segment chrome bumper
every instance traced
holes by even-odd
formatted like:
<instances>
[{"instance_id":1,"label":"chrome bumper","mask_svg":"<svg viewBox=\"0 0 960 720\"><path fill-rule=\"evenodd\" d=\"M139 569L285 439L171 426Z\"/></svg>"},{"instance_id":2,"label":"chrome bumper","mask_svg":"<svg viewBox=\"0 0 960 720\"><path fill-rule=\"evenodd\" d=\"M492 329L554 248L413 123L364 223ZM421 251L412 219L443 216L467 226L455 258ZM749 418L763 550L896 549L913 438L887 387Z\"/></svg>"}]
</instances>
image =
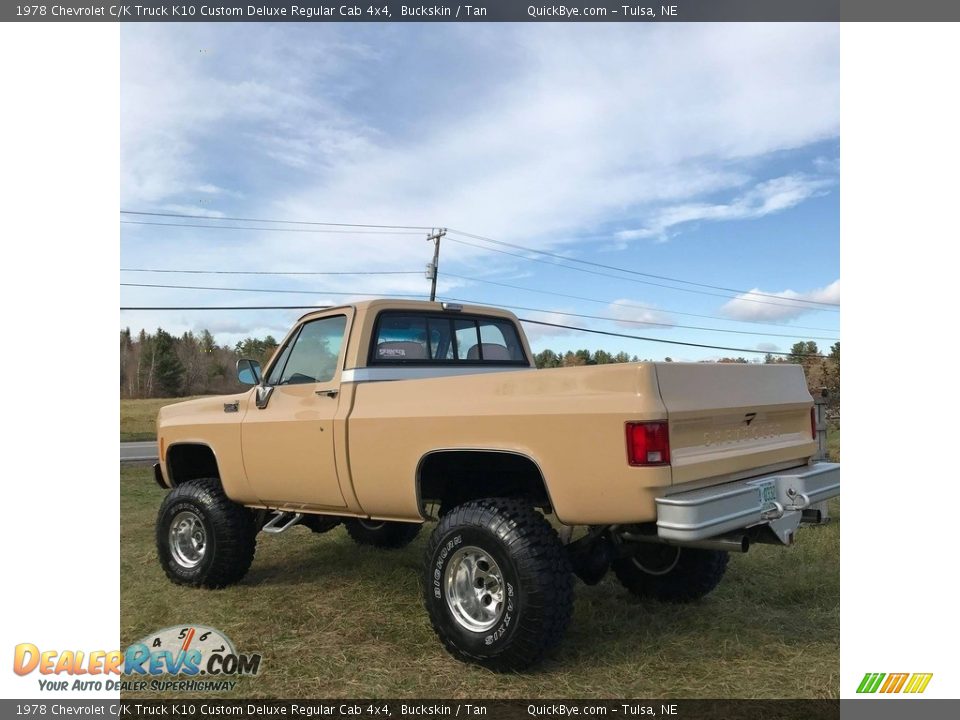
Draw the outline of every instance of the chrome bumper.
<instances>
[{"instance_id":1,"label":"chrome bumper","mask_svg":"<svg viewBox=\"0 0 960 720\"><path fill-rule=\"evenodd\" d=\"M839 495L840 489L840 465L833 463L815 463L810 465L751 478L669 495L656 499L658 536L664 540L685 541L699 541L767 523L783 543L791 544L793 532L799 524L803 511L812 505Z\"/></svg>"}]
</instances>

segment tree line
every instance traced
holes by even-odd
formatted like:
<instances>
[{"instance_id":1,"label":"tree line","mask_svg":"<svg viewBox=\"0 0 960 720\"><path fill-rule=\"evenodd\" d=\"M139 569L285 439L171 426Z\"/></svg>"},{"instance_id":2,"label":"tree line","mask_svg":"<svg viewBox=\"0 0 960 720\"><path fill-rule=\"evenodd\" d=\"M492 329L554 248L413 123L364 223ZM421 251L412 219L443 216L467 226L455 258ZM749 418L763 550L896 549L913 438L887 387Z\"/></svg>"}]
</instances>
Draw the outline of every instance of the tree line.
<instances>
[{"instance_id":1,"label":"tree line","mask_svg":"<svg viewBox=\"0 0 960 720\"><path fill-rule=\"evenodd\" d=\"M218 345L210 331L204 330L198 334L187 332L180 336L174 336L160 328L152 334L142 330L135 337L128 328L120 331L120 393L122 398L156 398L229 393L242 389L236 378L236 361L242 357L256 359L264 366L277 347L277 340L269 335L264 338L246 338L234 346Z\"/></svg>"},{"instance_id":2,"label":"tree line","mask_svg":"<svg viewBox=\"0 0 960 720\"><path fill-rule=\"evenodd\" d=\"M120 394L124 398L181 397L195 395L232 393L242 389L236 379L235 364L240 357L255 359L264 367L278 345L276 338L269 335L264 338L245 338L234 346L218 345L210 331L204 330L197 334L187 332L180 336L174 336L160 328L152 334L142 330L135 337L128 328L120 331ZM793 345L788 356L765 355L764 359L752 361L769 364L792 363L803 365L811 393L819 393L822 387L830 392L830 410L835 415L839 414L840 388L840 342L834 343L826 353L822 352L814 341L802 341ZM548 349L535 354L534 358L537 368L549 368L651 361L625 352L613 353L600 349L593 351L583 349L561 353ZM721 357L713 362L726 363L748 363L747 359L739 357ZM671 356L663 360L672 363Z\"/></svg>"}]
</instances>

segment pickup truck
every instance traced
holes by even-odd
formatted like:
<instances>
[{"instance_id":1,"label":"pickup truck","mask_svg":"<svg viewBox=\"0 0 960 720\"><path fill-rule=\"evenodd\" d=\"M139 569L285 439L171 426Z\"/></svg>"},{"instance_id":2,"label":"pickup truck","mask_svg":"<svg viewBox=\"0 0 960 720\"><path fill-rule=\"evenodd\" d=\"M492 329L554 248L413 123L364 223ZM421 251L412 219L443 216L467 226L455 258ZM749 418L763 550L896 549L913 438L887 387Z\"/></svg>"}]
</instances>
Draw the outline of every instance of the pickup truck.
<instances>
[{"instance_id":1,"label":"pickup truck","mask_svg":"<svg viewBox=\"0 0 960 720\"><path fill-rule=\"evenodd\" d=\"M174 583L217 589L241 580L253 561L257 535L283 532L299 524L320 533L342 524L357 543L397 549L411 542L426 522L437 521L426 544L421 584L428 617L440 640L454 657L501 671L529 668L559 641L572 614L574 576L595 584L610 570L632 594L667 602L695 602L719 585L731 553L744 553L755 543L790 545L801 522L817 519L816 504L839 494L839 465L818 461L814 409L801 366L650 362L536 370L525 334L514 314L494 308L416 301L375 300L310 312L296 323L265 367L246 359L238 361L238 380L253 387L241 394L197 399L164 407L159 413L157 481L168 492L157 517L156 540L162 569Z\"/></svg>"}]
</instances>

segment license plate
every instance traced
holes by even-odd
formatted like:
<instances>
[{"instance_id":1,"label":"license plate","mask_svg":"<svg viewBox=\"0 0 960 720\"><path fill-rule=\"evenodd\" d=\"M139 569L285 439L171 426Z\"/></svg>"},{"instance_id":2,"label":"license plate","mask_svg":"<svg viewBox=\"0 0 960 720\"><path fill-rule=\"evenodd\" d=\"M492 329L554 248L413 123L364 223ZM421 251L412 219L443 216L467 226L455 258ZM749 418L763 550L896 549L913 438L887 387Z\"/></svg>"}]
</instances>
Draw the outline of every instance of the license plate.
<instances>
[{"instance_id":1,"label":"license plate","mask_svg":"<svg viewBox=\"0 0 960 720\"><path fill-rule=\"evenodd\" d=\"M771 480L758 485L757 488L761 504L764 509L776 502L777 498L776 482Z\"/></svg>"}]
</instances>

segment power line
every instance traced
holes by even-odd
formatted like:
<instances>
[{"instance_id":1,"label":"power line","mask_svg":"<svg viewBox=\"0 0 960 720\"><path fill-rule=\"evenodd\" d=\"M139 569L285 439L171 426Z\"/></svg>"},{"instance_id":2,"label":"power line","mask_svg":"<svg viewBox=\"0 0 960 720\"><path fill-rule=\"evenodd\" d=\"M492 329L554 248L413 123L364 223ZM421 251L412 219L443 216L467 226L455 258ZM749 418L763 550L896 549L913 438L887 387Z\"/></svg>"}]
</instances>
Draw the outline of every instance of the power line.
<instances>
[{"instance_id":1,"label":"power line","mask_svg":"<svg viewBox=\"0 0 960 720\"><path fill-rule=\"evenodd\" d=\"M718 346L688 342L638 336L621 333L583 328L522 318L517 318L522 322L588 333L646 341L700 348L722 350L734 352L742 352L802 358L820 358L823 356L815 355L799 354L731 347Z\"/></svg>"},{"instance_id":2,"label":"power line","mask_svg":"<svg viewBox=\"0 0 960 720\"><path fill-rule=\"evenodd\" d=\"M372 297L404 297L427 298L426 294L413 294L358 293L353 292L318 290L299 290L256 288L242 288L215 286L177 285L153 283L128 283L120 282L121 287L133 287L234 292L245 292L291 294L305 294ZM718 332L747 335L794 338L830 340L837 340L837 338L817 337L811 338L801 335L791 335L683 325L650 321L633 320L606 316L573 313L517 306L508 306L521 310L616 322L624 322L641 325L654 325L666 327L674 327L711 332ZM486 304L473 300L443 296L446 300L476 304ZM608 302L573 296L564 296L587 301L608 304ZM625 307L632 307L645 310L651 310L643 306L620 304Z\"/></svg>"},{"instance_id":3,"label":"power line","mask_svg":"<svg viewBox=\"0 0 960 720\"><path fill-rule=\"evenodd\" d=\"M785 298L789 303L771 303L763 301L708 292L686 288L682 288L655 282L620 276L609 273L572 266L561 263L530 257L493 248L486 247L454 238L447 238L452 242L466 245L486 251L499 253L532 262L536 262L573 271L630 282L667 289L734 300L738 299L746 301L755 302L783 307L796 307L789 304L790 300ZM825 308L811 308L811 310L828 310Z\"/></svg>"},{"instance_id":4,"label":"power line","mask_svg":"<svg viewBox=\"0 0 960 720\"><path fill-rule=\"evenodd\" d=\"M422 271L240 271L214 270L195 270L136 268L119 268L123 272L184 274L236 275L241 276L333 276L420 275ZM601 319L645 325L657 325L718 332L777 337L802 337L798 334L790 335L763 332L741 331L737 330L645 321L635 321L626 319L584 314L580 314L511 305L509 307L517 309L593 319ZM740 321L714 316L697 314L671 310L582 298L560 294L560 296L608 305L613 304L678 315L729 322L748 322L753 324L768 325L800 330L831 331L830 329L777 323L768 323L752 321ZM450 274L454 277L477 282L494 283L482 279ZM524 289L545 294L556 294L549 291L541 291L510 285L516 289ZM809 336L803 335L807 339L835 340L836 338ZM446 298L452 300L480 304L487 304L479 301Z\"/></svg>"},{"instance_id":5,"label":"power line","mask_svg":"<svg viewBox=\"0 0 960 720\"><path fill-rule=\"evenodd\" d=\"M224 230L260 231L265 232L284 232L320 234L387 235L413 235L422 236L421 232L405 231L342 229L343 230L307 228L278 228L223 225L196 224L141 221L121 220L119 224L165 227L179 227Z\"/></svg>"},{"instance_id":6,"label":"power line","mask_svg":"<svg viewBox=\"0 0 960 720\"><path fill-rule=\"evenodd\" d=\"M206 286L180 285L133 283L120 282L121 287L131 287L212 291L237 292L271 293L280 294L298 294L352 296L396 298L426 298L426 295L410 293L402 294L353 292L318 290L299 290L252 288L241 288Z\"/></svg>"},{"instance_id":7,"label":"power line","mask_svg":"<svg viewBox=\"0 0 960 720\"><path fill-rule=\"evenodd\" d=\"M767 303L763 301L740 297L730 298L746 301L792 307L787 303L800 303L823 306L822 310L836 312L840 310L830 310L829 307L838 308L840 304L802 299L794 299L757 291L749 291L702 283L666 276L643 272L571 257L528 247L449 228L449 232L482 241L559 259L568 262L577 263L624 273L652 278L734 293L738 295L751 295L789 301L785 303ZM682 291L685 289L662 285L656 286ZM535 259L516 256L528 260ZM701 293L710 295L714 293Z\"/></svg>"},{"instance_id":8,"label":"power line","mask_svg":"<svg viewBox=\"0 0 960 720\"><path fill-rule=\"evenodd\" d=\"M274 305L270 306L121 306L119 311L226 311L241 310L245 311L250 310L292 310L315 309L326 309L332 307L328 305Z\"/></svg>"},{"instance_id":9,"label":"power line","mask_svg":"<svg viewBox=\"0 0 960 720\"><path fill-rule=\"evenodd\" d=\"M243 271L221 270L190 270L168 269L120 268L121 272L184 274L217 275L286 276L368 276L391 275L422 275L424 271Z\"/></svg>"},{"instance_id":10,"label":"power line","mask_svg":"<svg viewBox=\"0 0 960 720\"><path fill-rule=\"evenodd\" d=\"M710 349L803 358L822 358L818 355L808 355L774 351L768 351L703 344L632 335L577 327L523 318L517 318L521 322L595 334L667 344ZM331 307L313 305L303 306L295 305L289 306L130 306L120 307L120 311L215 311L238 310L294 310L312 309L321 310Z\"/></svg>"},{"instance_id":11,"label":"power line","mask_svg":"<svg viewBox=\"0 0 960 720\"><path fill-rule=\"evenodd\" d=\"M749 302L794 307L796 303L818 306L825 311L840 312L829 308L838 308L840 304L796 298L789 298L757 291L749 291L686 280L674 277L644 272L566 256L463 231L450 229L450 232L485 242L554 258L564 261L605 269L627 274L652 278L741 295L749 295L789 301L785 303L772 303L748 297L729 298ZM210 222L225 221L333 227L421 230L434 231L437 227L402 225L344 223L232 217L226 216L212 216L184 213L168 213L126 210L120 210L121 214L127 215L204 220ZM228 227L247 230L272 230L268 228L242 228L231 226L180 224L189 227L212 228L224 229ZM653 283L646 283L659 287L681 291L694 292L687 289ZM131 224L177 225L172 223L156 223L124 221ZM714 293L701 293L702 294L718 296ZM559 265L573 269L569 265ZM718 297L730 297L725 294Z\"/></svg>"},{"instance_id":12,"label":"power line","mask_svg":"<svg viewBox=\"0 0 960 720\"><path fill-rule=\"evenodd\" d=\"M527 256L495 248L487 247L448 236L448 241L490 252L494 252L528 261L593 275L662 288L732 299L745 299L743 298L730 298L730 296L679 288L662 284L584 268L576 267L561 263ZM730 321L729 319L705 315L693 315L691 316ZM804 326L786 325L779 323L762 323L758 324L780 325L787 327L800 328ZM796 307L785 303L768 303L785 307ZM758 322L756 321L739 321L743 322ZM821 328L806 328L810 329L823 329Z\"/></svg>"},{"instance_id":13,"label":"power line","mask_svg":"<svg viewBox=\"0 0 960 720\"><path fill-rule=\"evenodd\" d=\"M494 244L558 259L564 263L549 262L483 246L448 237L451 241L492 252L497 252L524 260L546 264L577 271L674 290L763 304L785 307L796 307L798 303L816 306L822 311L839 312L839 304L796 298L789 298L757 291L748 291L702 283L584 260L528 247L458 230L449 230L456 234ZM210 221L250 222L331 227L366 228L379 228L435 231L435 226L388 225L285 220L230 217L219 217L182 213L167 213L121 210L121 214L144 216L195 219ZM749 297L739 297L699 291L598 272L572 266L565 263L576 263L615 271L621 273L653 278L743 295L749 295L787 301L783 302L769 302ZM143 221L120 221L125 224L243 230L302 232L358 232L368 234L360 231L322 231L299 228L271 228L227 226L208 224L158 223ZM398 235L420 233L394 233Z\"/></svg>"},{"instance_id":14,"label":"power line","mask_svg":"<svg viewBox=\"0 0 960 720\"><path fill-rule=\"evenodd\" d=\"M635 320L598 315L583 314L537 308L526 307L509 304L502 306L512 310L535 312L572 317L618 322L646 326L652 325L667 328L674 328L755 336L760 336L799 339L837 341L839 338L794 334L792 335L754 331L727 329L659 322L646 320ZM482 305L486 303L473 300L443 296L441 299L450 301Z\"/></svg>"},{"instance_id":15,"label":"power line","mask_svg":"<svg viewBox=\"0 0 960 720\"><path fill-rule=\"evenodd\" d=\"M451 273L446 273L446 276L469 281L482 283L530 292L561 297L571 299L605 305L616 305L646 310L652 310L649 307L632 303L616 302L563 293L538 289L496 281L459 275ZM804 328L825 331L830 331L829 329L821 328ZM784 326L789 327L801 328L801 326ZM687 313L675 313L679 314L691 315ZM699 317L712 317L710 316L696 316ZM664 310L663 312L673 312Z\"/></svg>"},{"instance_id":16,"label":"power line","mask_svg":"<svg viewBox=\"0 0 960 720\"><path fill-rule=\"evenodd\" d=\"M807 330L831 332L833 329L754 320L738 320L717 316L672 310L663 308L658 308L662 312L689 317L716 320L723 322L736 322ZM492 248L488 248L448 237L449 241L458 243L486 250L546 264L608 277L632 281L628 278L618 278L618 276L600 273L584 269L575 268L535 258L528 258L524 256ZM473 279L478 282L487 282L479 279Z\"/></svg>"},{"instance_id":17,"label":"power line","mask_svg":"<svg viewBox=\"0 0 960 720\"><path fill-rule=\"evenodd\" d=\"M265 219L199 215L198 214L151 212L120 209L120 214L128 215L158 217L164 217L218 221L250 222L280 224L337 227L369 228L418 230L431 231L435 230L435 226L392 225L376 224L343 223Z\"/></svg>"}]
</instances>

